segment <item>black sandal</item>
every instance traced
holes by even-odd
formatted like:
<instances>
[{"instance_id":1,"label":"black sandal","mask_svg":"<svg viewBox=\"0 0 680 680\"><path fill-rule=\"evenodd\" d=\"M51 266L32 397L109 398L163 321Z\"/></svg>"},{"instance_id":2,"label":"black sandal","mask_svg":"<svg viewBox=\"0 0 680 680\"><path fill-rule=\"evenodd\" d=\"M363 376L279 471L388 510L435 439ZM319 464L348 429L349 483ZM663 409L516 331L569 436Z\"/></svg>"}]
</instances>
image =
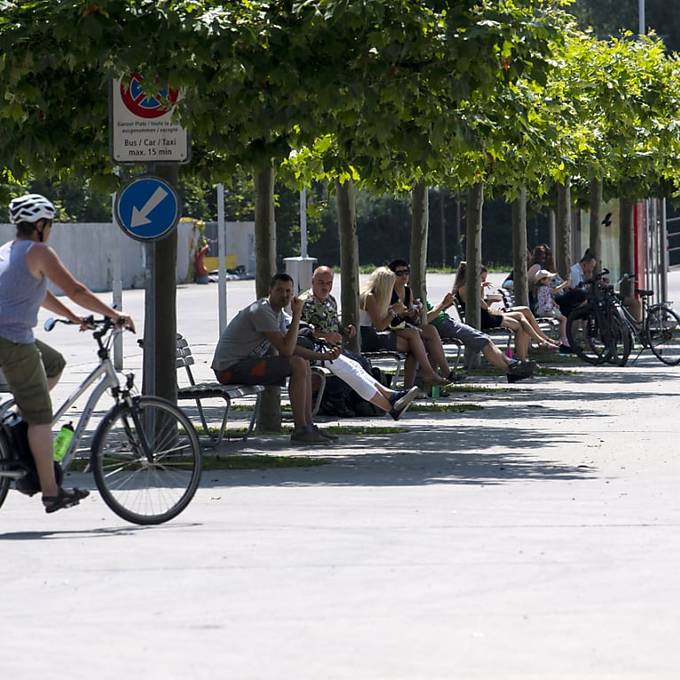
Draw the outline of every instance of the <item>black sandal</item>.
<instances>
[{"instance_id":1,"label":"black sandal","mask_svg":"<svg viewBox=\"0 0 680 680\"><path fill-rule=\"evenodd\" d=\"M72 507L79 504L81 500L89 496L89 491L75 488L71 490L67 490L59 487L57 496L43 496L42 500L46 513L52 513L62 509Z\"/></svg>"}]
</instances>

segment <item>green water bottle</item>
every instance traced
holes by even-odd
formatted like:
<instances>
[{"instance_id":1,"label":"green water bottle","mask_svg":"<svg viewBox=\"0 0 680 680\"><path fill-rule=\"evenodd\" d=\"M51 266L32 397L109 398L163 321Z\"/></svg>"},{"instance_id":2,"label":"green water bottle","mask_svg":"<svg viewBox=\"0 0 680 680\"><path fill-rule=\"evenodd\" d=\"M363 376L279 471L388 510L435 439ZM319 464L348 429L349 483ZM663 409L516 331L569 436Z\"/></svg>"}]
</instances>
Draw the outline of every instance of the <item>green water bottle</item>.
<instances>
[{"instance_id":1,"label":"green water bottle","mask_svg":"<svg viewBox=\"0 0 680 680\"><path fill-rule=\"evenodd\" d=\"M73 422L69 422L68 424L63 425L56 437L55 437L53 445L54 459L59 462L62 461L65 456L74 435L74 431Z\"/></svg>"},{"instance_id":2,"label":"green water bottle","mask_svg":"<svg viewBox=\"0 0 680 680\"><path fill-rule=\"evenodd\" d=\"M433 399L437 399L441 397L441 392L440 385L434 383L431 387L431 396Z\"/></svg>"}]
</instances>

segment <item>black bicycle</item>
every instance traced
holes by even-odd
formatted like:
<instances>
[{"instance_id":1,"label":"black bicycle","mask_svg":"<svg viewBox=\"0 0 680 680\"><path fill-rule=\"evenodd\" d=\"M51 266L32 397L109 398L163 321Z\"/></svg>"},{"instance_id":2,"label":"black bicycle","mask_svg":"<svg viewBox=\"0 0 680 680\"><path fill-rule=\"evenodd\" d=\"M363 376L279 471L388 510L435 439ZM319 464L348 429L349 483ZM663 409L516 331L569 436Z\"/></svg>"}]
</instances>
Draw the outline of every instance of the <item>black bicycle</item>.
<instances>
[{"instance_id":1,"label":"black bicycle","mask_svg":"<svg viewBox=\"0 0 680 680\"><path fill-rule=\"evenodd\" d=\"M83 394L92 388L65 455L60 463L55 462L55 471L59 484L63 474L78 458L79 444L102 396L109 391L115 403L99 422L91 444L88 469L92 471L98 489L105 503L124 520L139 524L157 524L170 520L182 512L193 498L201 479L202 463L200 445L194 427L180 408L163 399L135 394L133 374L119 378L110 359L110 349L114 335L121 332L109 318L95 320L91 316L89 320L98 349L99 363L68 398L54 416L53 423L57 423ZM26 425L13 411L13 400L9 400L0 406L0 507L11 486L29 495L37 493L40 487L26 436ZM58 321L51 319L45 323L45 330L50 331Z\"/></svg>"},{"instance_id":2,"label":"black bicycle","mask_svg":"<svg viewBox=\"0 0 680 680\"><path fill-rule=\"evenodd\" d=\"M588 302L571 313L567 323L567 334L571 345L578 356L587 362L596 365L607 362L620 366L625 366L635 345L640 347L638 355L648 347L660 361L671 366L680 365L680 317L667 302L648 306L647 301L654 293L650 290L636 289L636 294L640 296L642 303L642 315L640 321L622 304L623 298L605 278L609 272L605 269L585 284L589 287ZM634 278L626 273L618 284Z\"/></svg>"}]
</instances>

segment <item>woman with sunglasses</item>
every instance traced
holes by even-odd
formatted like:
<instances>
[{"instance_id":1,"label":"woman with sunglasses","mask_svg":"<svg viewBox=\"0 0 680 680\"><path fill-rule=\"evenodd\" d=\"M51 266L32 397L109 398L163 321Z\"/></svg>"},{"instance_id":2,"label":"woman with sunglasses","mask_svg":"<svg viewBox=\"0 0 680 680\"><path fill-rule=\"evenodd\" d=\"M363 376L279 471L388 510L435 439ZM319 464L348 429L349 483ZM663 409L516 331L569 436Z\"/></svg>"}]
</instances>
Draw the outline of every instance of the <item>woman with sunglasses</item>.
<instances>
[{"instance_id":1,"label":"woman with sunglasses","mask_svg":"<svg viewBox=\"0 0 680 680\"><path fill-rule=\"evenodd\" d=\"M407 323L419 328L423 342L431 363L438 371L440 375L450 381L455 377L450 370L439 334L431 324L427 323L427 319L423 317L423 301L413 299L412 291L408 285L410 270L408 263L400 259L396 259L389 263L388 267L396 276L391 301L391 305L400 305L402 310L400 318ZM397 329L396 334L404 332Z\"/></svg>"},{"instance_id":2,"label":"woman with sunglasses","mask_svg":"<svg viewBox=\"0 0 680 680\"><path fill-rule=\"evenodd\" d=\"M407 353L404 372L406 390L414 385L416 372L419 364L427 383L443 385L448 384L448 380L437 373L430 362L419 329L414 327L405 328L403 322L394 321L407 310L401 303L390 304L396 275L387 267L380 267L371 274L367 283L363 288L360 297L361 353L381 351L395 351ZM401 327L402 332L395 332L395 324Z\"/></svg>"}]
</instances>

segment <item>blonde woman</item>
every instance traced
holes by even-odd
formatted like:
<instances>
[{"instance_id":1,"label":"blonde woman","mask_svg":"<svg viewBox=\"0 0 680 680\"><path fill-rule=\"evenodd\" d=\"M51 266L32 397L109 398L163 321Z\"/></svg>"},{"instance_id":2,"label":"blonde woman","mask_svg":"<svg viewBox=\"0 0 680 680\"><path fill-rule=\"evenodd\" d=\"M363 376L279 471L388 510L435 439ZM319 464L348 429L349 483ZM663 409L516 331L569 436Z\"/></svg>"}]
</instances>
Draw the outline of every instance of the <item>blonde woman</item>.
<instances>
[{"instance_id":1,"label":"blonde woman","mask_svg":"<svg viewBox=\"0 0 680 680\"><path fill-rule=\"evenodd\" d=\"M418 365L421 369L425 380L432 384L447 384L448 380L437 373L431 365L418 328L391 329L391 325L395 318L407 311L402 303L390 304L396 275L387 267L380 267L371 274L367 283L362 290L360 298L361 352L390 351L407 352L405 368L405 386L407 390L413 386Z\"/></svg>"}]
</instances>

